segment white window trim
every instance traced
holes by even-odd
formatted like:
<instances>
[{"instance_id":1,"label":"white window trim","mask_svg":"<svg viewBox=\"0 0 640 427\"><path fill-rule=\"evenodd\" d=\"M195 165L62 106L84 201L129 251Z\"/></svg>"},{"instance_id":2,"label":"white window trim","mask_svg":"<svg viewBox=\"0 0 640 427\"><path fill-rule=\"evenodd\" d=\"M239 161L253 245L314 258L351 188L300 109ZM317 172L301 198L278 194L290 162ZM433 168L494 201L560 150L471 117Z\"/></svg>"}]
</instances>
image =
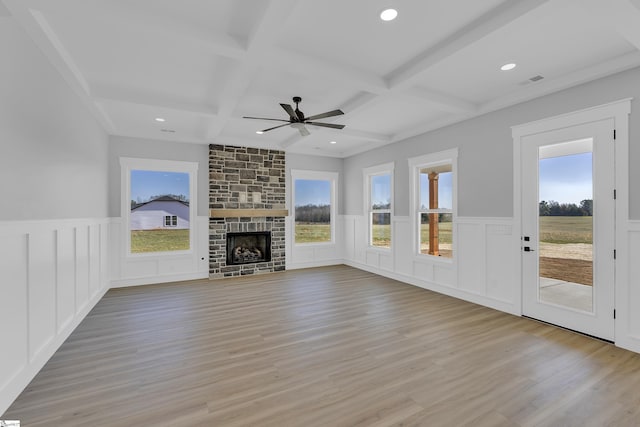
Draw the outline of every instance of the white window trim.
<instances>
[{"instance_id":1,"label":"white window trim","mask_svg":"<svg viewBox=\"0 0 640 427\"><path fill-rule=\"evenodd\" d=\"M181 255L194 253L195 248L195 234L196 230L195 226L197 207L197 178L198 162L190 162L137 158L120 157L121 175L121 216L123 220L123 253L129 258L157 257ZM131 246L130 220L131 180L131 170L165 171L170 172L189 173L189 249L182 251L153 252L145 253L131 253Z\"/></svg>"},{"instance_id":2,"label":"white window trim","mask_svg":"<svg viewBox=\"0 0 640 427\"><path fill-rule=\"evenodd\" d=\"M458 148L451 149L419 156L408 159L409 170L410 174L410 202L412 230L412 243L414 258L417 260L426 260L448 264L454 263L457 257L457 197L458 193L457 186L457 170ZM453 258L439 257L420 253L420 238L419 240L420 227L419 223L420 217L420 169L427 167L439 166L444 164L451 164L452 168L452 188L453 192L452 209L452 230L453 236L452 240Z\"/></svg>"},{"instance_id":3,"label":"white window trim","mask_svg":"<svg viewBox=\"0 0 640 427\"><path fill-rule=\"evenodd\" d=\"M364 212L367 218L367 249L375 251L390 252L393 246L394 232L393 228L394 208L394 180L395 162L390 162L363 169L364 201ZM374 212L371 206L371 178L375 176L386 175L388 174L391 176L390 189L390 209L375 210L375 213L390 213L391 237L391 243L389 248L380 247L372 245L371 219Z\"/></svg>"},{"instance_id":4,"label":"white window trim","mask_svg":"<svg viewBox=\"0 0 640 427\"><path fill-rule=\"evenodd\" d=\"M290 171L292 188L291 193L291 203L293 214L293 223L291 240L294 246L306 247L313 246L320 246L335 245L336 240L335 237L337 205L337 183L339 174L337 172L300 170L293 169ZM331 238L331 242L321 242L299 243L295 243L295 183L297 179L308 180L321 180L331 182L330 218Z\"/></svg>"}]
</instances>

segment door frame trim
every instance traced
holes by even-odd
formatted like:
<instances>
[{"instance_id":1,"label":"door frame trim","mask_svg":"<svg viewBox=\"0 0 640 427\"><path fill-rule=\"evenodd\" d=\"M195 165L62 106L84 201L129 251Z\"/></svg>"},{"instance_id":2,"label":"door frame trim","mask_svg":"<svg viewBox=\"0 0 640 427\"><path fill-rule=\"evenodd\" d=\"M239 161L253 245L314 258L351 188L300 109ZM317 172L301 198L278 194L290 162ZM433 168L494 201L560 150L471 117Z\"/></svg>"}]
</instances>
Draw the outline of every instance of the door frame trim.
<instances>
[{"instance_id":1,"label":"door frame trim","mask_svg":"<svg viewBox=\"0 0 640 427\"><path fill-rule=\"evenodd\" d=\"M514 290L514 306L519 314L523 315L523 287L521 242L522 228L522 141L524 137L536 134L608 119L613 119L616 131L615 160L616 167L614 179L617 193L615 221L615 237L616 247L621 248L627 247L629 211L629 116L631 109L631 97L625 99L518 125L512 126L513 150L513 209L514 219L513 248L521 255L516 258L515 273L521 282ZM614 298L616 310L616 319L614 323L614 339L617 345L625 347L625 339L629 330L629 282L628 271L629 261L627 251L619 250L614 269L615 273L614 284Z\"/></svg>"}]
</instances>

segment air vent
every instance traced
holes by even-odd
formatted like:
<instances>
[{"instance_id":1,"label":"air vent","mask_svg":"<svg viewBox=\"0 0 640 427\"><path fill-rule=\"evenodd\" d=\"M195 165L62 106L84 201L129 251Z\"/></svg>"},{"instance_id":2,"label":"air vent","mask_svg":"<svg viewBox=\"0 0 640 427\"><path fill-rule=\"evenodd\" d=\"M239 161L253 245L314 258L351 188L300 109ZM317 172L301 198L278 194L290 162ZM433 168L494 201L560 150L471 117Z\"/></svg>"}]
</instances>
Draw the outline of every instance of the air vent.
<instances>
[{"instance_id":1,"label":"air vent","mask_svg":"<svg viewBox=\"0 0 640 427\"><path fill-rule=\"evenodd\" d=\"M528 79L532 82L536 82L542 80L544 77L540 75L535 75L537 76L534 76Z\"/></svg>"}]
</instances>

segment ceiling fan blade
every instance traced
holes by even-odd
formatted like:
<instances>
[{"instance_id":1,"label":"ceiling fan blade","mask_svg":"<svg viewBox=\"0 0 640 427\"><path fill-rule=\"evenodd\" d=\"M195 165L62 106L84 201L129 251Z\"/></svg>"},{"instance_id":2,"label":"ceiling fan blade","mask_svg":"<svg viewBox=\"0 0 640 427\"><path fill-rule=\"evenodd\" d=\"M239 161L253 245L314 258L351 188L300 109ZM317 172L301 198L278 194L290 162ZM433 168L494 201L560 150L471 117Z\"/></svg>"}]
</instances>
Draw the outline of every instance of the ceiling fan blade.
<instances>
[{"instance_id":1,"label":"ceiling fan blade","mask_svg":"<svg viewBox=\"0 0 640 427\"><path fill-rule=\"evenodd\" d=\"M301 136L306 136L310 135L310 133L306 128L305 126L300 126L296 129L298 129Z\"/></svg>"},{"instance_id":2,"label":"ceiling fan blade","mask_svg":"<svg viewBox=\"0 0 640 427\"><path fill-rule=\"evenodd\" d=\"M269 118L255 117L243 116L243 118L248 119L268 120L271 121L289 122L289 120L277 119Z\"/></svg>"},{"instance_id":3,"label":"ceiling fan blade","mask_svg":"<svg viewBox=\"0 0 640 427\"><path fill-rule=\"evenodd\" d=\"M282 127L287 126L289 126L289 123L285 123L287 124L280 125L266 129L265 129L260 132L265 132Z\"/></svg>"},{"instance_id":4,"label":"ceiling fan blade","mask_svg":"<svg viewBox=\"0 0 640 427\"><path fill-rule=\"evenodd\" d=\"M280 103L281 107L285 110L290 117L292 121L298 121L298 119L294 111L291 106L292 105Z\"/></svg>"},{"instance_id":5,"label":"ceiling fan blade","mask_svg":"<svg viewBox=\"0 0 640 427\"><path fill-rule=\"evenodd\" d=\"M316 126L332 128L337 129L342 129L346 126L344 125L338 124L326 123L312 122L306 121L305 124L308 124Z\"/></svg>"},{"instance_id":6,"label":"ceiling fan blade","mask_svg":"<svg viewBox=\"0 0 640 427\"><path fill-rule=\"evenodd\" d=\"M306 118L307 122L309 120L313 120L331 117L345 114L339 108L335 110L319 114L312 116Z\"/></svg>"}]
</instances>

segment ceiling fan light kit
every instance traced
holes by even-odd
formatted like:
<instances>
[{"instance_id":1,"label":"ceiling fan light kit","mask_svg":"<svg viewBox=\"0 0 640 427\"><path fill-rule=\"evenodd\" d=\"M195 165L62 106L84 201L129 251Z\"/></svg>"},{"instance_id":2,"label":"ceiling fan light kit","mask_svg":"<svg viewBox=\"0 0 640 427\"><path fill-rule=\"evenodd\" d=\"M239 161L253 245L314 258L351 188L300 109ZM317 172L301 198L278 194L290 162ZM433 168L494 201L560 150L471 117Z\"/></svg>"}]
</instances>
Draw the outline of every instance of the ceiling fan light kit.
<instances>
[{"instance_id":1,"label":"ceiling fan light kit","mask_svg":"<svg viewBox=\"0 0 640 427\"><path fill-rule=\"evenodd\" d=\"M298 130L301 136L311 135L305 125L309 125L337 129L343 129L345 125L329 123L316 122L315 120L341 115L345 114L339 109L338 109L315 115L306 118L304 114L299 108L299 104L302 100L302 98L298 96L294 96L292 100L295 104L295 111L290 104L279 103L281 106L289 116L289 120L269 118L244 116L243 118L249 119L285 122L286 123L259 131L255 132L260 134L279 128L286 126L289 126Z\"/></svg>"}]
</instances>

